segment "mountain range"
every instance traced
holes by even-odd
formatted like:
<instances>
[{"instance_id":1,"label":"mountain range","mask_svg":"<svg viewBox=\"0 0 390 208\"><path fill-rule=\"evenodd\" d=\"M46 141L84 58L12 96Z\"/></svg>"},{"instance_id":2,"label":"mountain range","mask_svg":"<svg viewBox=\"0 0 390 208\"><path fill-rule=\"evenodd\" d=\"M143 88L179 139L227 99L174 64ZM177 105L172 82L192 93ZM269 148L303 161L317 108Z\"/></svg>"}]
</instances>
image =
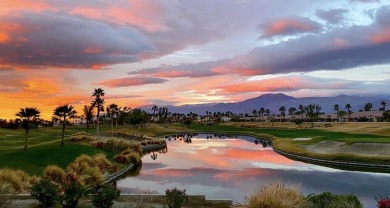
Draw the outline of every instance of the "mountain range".
<instances>
[{"instance_id":1,"label":"mountain range","mask_svg":"<svg viewBox=\"0 0 390 208\"><path fill-rule=\"evenodd\" d=\"M298 108L299 105L319 104L323 110L320 111L327 113L333 113L334 105L337 104L340 106L340 110L345 110L345 105L349 103L352 107L351 110L355 112L363 109L366 103L372 103L373 107L372 110L378 110L381 106L381 102L384 101L388 105L387 109L390 109L390 95L384 96L356 96L342 95L331 97L308 97L296 98L280 93L275 94L264 94L257 97L234 103L213 103L189 105L175 106L171 105L157 107L167 107L170 112L175 113L187 113L191 112L203 115L206 111L217 112L225 112L230 111L234 113L247 113L251 114L254 109L258 110L262 107L269 110L273 113L279 113L278 109L282 106L285 106L287 110L291 107ZM152 112L152 105L139 107L148 112Z\"/></svg>"}]
</instances>

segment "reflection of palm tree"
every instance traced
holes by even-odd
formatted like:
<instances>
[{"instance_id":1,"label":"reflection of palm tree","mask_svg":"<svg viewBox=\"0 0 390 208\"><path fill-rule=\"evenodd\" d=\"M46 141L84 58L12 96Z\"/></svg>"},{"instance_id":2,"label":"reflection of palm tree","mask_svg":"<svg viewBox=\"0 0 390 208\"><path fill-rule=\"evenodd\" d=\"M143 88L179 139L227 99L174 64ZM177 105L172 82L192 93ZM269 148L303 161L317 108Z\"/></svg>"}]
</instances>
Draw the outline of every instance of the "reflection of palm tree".
<instances>
[{"instance_id":1,"label":"reflection of palm tree","mask_svg":"<svg viewBox=\"0 0 390 208\"><path fill-rule=\"evenodd\" d=\"M27 108L21 108L19 112L15 115L22 118L22 126L25 130L25 142L24 151L26 151L28 147L28 136L30 129L30 122L33 121L37 121L35 120L39 118L40 111L36 108L31 108L25 107Z\"/></svg>"},{"instance_id":2,"label":"reflection of palm tree","mask_svg":"<svg viewBox=\"0 0 390 208\"><path fill-rule=\"evenodd\" d=\"M154 152L152 152L151 157L154 161L155 160L157 159L157 154Z\"/></svg>"},{"instance_id":3,"label":"reflection of palm tree","mask_svg":"<svg viewBox=\"0 0 390 208\"><path fill-rule=\"evenodd\" d=\"M75 111L73 106L71 105L62 105L64 106L59 106L54 110L53 115L58 119L62 121L62 135L61 146L64 146L64 135L66 123L66 119L69 118L74 118L77 112Z\"/></svg>"}]
</instances>

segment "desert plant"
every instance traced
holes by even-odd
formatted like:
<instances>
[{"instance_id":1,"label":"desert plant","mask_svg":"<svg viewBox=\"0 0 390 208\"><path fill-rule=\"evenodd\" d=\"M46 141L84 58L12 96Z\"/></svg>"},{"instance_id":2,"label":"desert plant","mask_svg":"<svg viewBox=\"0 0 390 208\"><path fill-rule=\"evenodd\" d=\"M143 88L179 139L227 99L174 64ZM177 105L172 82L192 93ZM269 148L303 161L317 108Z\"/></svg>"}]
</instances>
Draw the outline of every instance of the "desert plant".
<instances>
[{"instance_id":1,"label":"desert plant","mask_svg":"<svg viewBox=\"0 0 390 208\"><path fill-rule=\"evenodd\" d=\"M53 206L56 202L58 198L57 191L58 187L54 184L47 180L44 179L39 182L33 185L32 188L31 192L31 196L41 203L41 207L49 207Z\"/></svg>"},{"instance_id":2,"label":"desert plant","mask_svg":"<svg viewBox=\"0 0 390 208\"><path fill-rule=\"evenodd\" d=\"M55 165L48 165L44 170L44 178L58 185L63 183L65 178L66 174L65 170Z\"/></svg>"},{"instance_id":3,"label":"desert plant","mask_svg":"<svg viewBox=\"0 0 390 208\"><path fill-rule=\"evenodd\" d=\"M31 186L31 177L25 172L21 170L17 170L5 168L6 169L0 169L0 186L7 185L12 189L12 191L19 193L28 190Z\"/></svg>"},{"instance_id":4,"label":"desert plant","mask_svg":"<svg viewBox=\"0 0 390 208\"><path fill-rule=\"evenodd\" d=\"M113 205L113 201L119 197L120 193L121 192L114 187L108 185L104 185L94 193L93 192L92 199L92 204L97 208L108 208L112 206Z\"/></svg>"},{"instance_id":5,"label":"desert plant","mask_svg":"<svg viewBox=\"0 0 390 208\"><path fill-rule=\"evenodd\" d=\"M14 207L13 204L13 198L16 194L9 185L3 185L1 186L0 187L0 208L9 208Z\"/></svg>"},{"instance_id":6,"label":"desert plant","mask_svg":"<svg viewBox=\"0 0 390 208\"><path fill-rule=\"evenodd\" d=\"M306 201L304 197L298 189L299 185L285 185L279 182L278 183L274 183L260 187L256 192L249 197L245 196L245 201L248 208L257 208L261 207L270 208L296 208L307 207Z\"/></svg>"},{"instance_id":7,"label":"desert plant","mask_svg":"<svg viewBox=\"0 0 390 208\"><path fill-rule=\"evenodd\" d=\"M188 196L186 195L186 191L185 189L183 190L178 189L175 187L176 188L168 189L165 191L166 195L166 202L169 208L180 208L188 202Z\"/></svg>"},{"instance_id":8,"label":"desert plant","mask_svg":"<svg viewBox=\"0 0 390 208\"><path fill-rule=\"evenodd\" d=\"M85 193L85 188L75 183L69 184L71 185L66 186L63 194L59 196L59 201L63 208L73 208L77 207L79 200Z\"/></svg>"},{"instance_id":9,"label":"desert plant","mask_svg":"<svg viewBox=\"0 0 390 208\"><path fill-rule=\"evenodd\" d=\"M312 194L307 197L308 202L310 203L310 207L313 208L362 208L363 206L361 202L359 200L357 196L351 194L343 195L334 194L329 192L325 192L321 194Z\"/></svg>"}]
</instances>

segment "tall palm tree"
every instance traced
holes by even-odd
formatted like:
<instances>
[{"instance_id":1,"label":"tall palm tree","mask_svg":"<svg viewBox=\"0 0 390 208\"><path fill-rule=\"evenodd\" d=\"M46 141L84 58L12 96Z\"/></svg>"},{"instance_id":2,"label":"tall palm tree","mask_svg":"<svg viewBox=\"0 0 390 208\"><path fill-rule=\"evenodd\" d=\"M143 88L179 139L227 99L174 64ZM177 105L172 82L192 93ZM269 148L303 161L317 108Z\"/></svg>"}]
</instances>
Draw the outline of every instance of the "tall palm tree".
<instances>
[{"instance_id":1,"label":"tall palm tree","mask_svg":"<svg viewBox=\"0 0 390 208\"><path fill-rule=\"evenodd\" d=\"M99 138L99 126L100 118L99 120L100 115L100 111L104 111L104 99L101 97L104 97L105 94L103 89L99 88L95 88L93 93L92 96L96 98L95 99L92 103L93 106L96 107L97 111L97 138Z\"/></svg>"},{"instance_id":2,"label":"tall palm tree","mask_svg":"<svg viewBox=\"0 0 390 208\"><path fill-rule=\"evenodd\" d=\"M294 119L294 114L296 113L297 109L294 107L292 107L288 109L288 111L291 116L291 121L295 120Z\"/></svg>"},{"instance_id":3,"label":"tall palm tree","mask_svg":"<svg viewBox=\"0 0 390 208\"><path fill-rule=\"evenodd\" d=\"M350 116L352 112L350 109L352 108L350 104L346 104L345 108L346 108L348 116L348 123L350 119Z\"/></svg>"},{"instance_id":4,"label":"tall palm tree","mask_svg":"<svg viewBox=\"0 0 390 208\"><path fill-rule=\"evenodd\" d=\"M75 111L73 106L71 105L62 105L64 106L59 106L54 110L53 115L56 118L62 122L62 135L61 146L64 146L64 133L65 131L67 118L74 118L77 112Z\"/></svg>"},{"instance_id":5,"label":"tall palm tree","mask_svg":"<svg viewBox=\"0 0 390 208\"><path fill-rule=\"evenodd\" d=\"M340 120L339 117L339 110L340 108L338 104L335 104L334 106L334 110L336 113L338 120Z\"/></svg>"},{"instance_id":6,"label":"tall palm tree","mask_svg":"<svg viewBox=\"0 0 390 208\"><path fill-rule=\"evenodd\" d=\"M158 112L158 108L155 104L152 108L153 113L155 116L156 112L157 110Z\"/></svg>"},{"instance_id":7,"label":"tall palm tree","mask_svg":"<svg viewBox=\"0 0 390 208\"><path fill-rule=\"evenodd\" d=\"M113 136L113 126L114 114L116 118L117 115L116 115L119 110L118 105L114 103L112 104L110 104L106 109L106 111L109 116L111 123L111 131L112 135L110 136Z\"/></svg>"},{"instance_id":8,"label":"tall palm tree","mask_svg":"<svg viewBox=\"0 0 390 208\"><path fill-rule=\"evenodd\" d=\"M282 119L284 120L286 108L285 106L281 106L279 109L279 110L281 113Z\"/></svg>"},{"instance_id":9,"label":"tall palm tree","mask_svg":"<svg viewBox=\"0 0 390 208\"><path fill-rule=\"evenodd\" d=\"M252 113L254 116L255 118L257 114L257 110L255 108L252 112Z\"/></svg>"},{"instance_id":10,"label":"tall palm tree","mask_svg":"<svg viewBox=\"0 0 390 208\"><path fill-rule=\"evenodd\" d=\"M384 113L386 110L386 102L384 101L381 102L382 110Z\"/></svg>"},{"instance_id":11,"label":"tall palm tree","mask_svg":"<svg viewBox=\"0 0 390 208\"><path fill-rule=\"evenodd\" d=\"M263 122L264 125L264 118L265 108L261 107L258 112L259 112L260 116L261 114L261 119Z\"/></svg>"},{"instance_id":12,"label":"tall palm tree","mask_svg":"<svg viewBox=\"0 0 390 208\"><path fill-rule=\"evenodd\" d=\"M299 108L299 112L301 115L301 119L303 120L305 109L305 107L301 104L300 106L299 104L298 110Z\"/></svg>"},{"instance_id":13,"label":"tall palm tree","mask_svg":"<svg viewBox=\"0 0 390 208\"><path fill-rule=\"evenodd\" d=\"M30 122L34 122L35 121L39 118L40 114L40 111L36 108L31 108L27 107L25 108L21 108L19 112L15 114L22 119L22 123L21 124L23 128L24 130L25 128L25 142L24 151L26 151L28 147L28 137L31 126Z\"/></svg>"},{"instance_id":14,"label":"tall palm tree","mask_svg":"<svg viewBox=\"0 0 390 208\"><path fill-rule=\"evenodd\" d=\"M91 105L84 105L83 109L83 113L86 120L87 128L87 132L89 129L89 127L91 122L93 118L93 106Z\"/></svg>"}]
</instances>

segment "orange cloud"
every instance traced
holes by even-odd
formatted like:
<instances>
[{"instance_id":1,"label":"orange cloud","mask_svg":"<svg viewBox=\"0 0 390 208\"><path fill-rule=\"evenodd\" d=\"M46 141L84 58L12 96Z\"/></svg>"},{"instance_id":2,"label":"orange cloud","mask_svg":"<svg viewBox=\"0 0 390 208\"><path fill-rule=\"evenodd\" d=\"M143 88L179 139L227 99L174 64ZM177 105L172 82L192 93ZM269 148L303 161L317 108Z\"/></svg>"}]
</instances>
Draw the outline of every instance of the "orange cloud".
<instances>
[{"instance_id":1,"label":"orange cloud","mask_svg":"<svg viewBox=\"0 0 390 208\"><path fill-rule=\"evenodd\" d=\"M390 42L390 28L388 28L383 31L374 35L370 36L369 39L372 42L376 44L380 44L388 42Z\"/></svg>"},{"instance_id":2,"label":"orange cloud","mask_svg":"<svg viewBox=\"0 0 390 208\"><path fill-rule=\"evenodd\" d=\"M282 91L296 89L303 86L302 85L306 82L304 79L297 77L289 78L283 77L279 77L281 78L278 78L263 80L239 83L227 85L222 87L223 91L230 93L254 92L263 92L278 91Z\"/></svg>"},{"instance_id":3,"label":"orange cloud","mask_svg":"<svg viewBox=\"0 0 390 208\"><path fill-rule=\"evenodd\" d=\"M151 77L129 77L127 78L115 79L103 81L98 84L111 88L123 87L136 86L150 84L154 84L163 83L167 81L166 79L157 78Z\"/></svg>"},{"instance_id":4,"label":"orange cloud","mask_svg":"<svg viewBox=\"0 0 390 208\"><path fill-rule=\"evenodd\" d=\"M307 18L297 17L293 17L295 18L287 19L282 19L273 21L270 23L263 26L263 35L259 38L266 38L281 35L291 35L301 33L317 32L320 28L319 24Z\"/></svg>"},{"instance_id":5,"label":"orange cloud","mask_svg":"<svg viewBox=\"0 0 390 208\"><path fill-rule=\"evenodd\" d=\"M152 171L152 174L157 175L173 177L187 177L193 175L188 170L184 169L157 169Z\"/></svg>"},{"instance_id":6,"label":"orange cloud","mask_svg":"<svg viewBox=\"0 0 390 208\"><path fill-rule=\"evenodd\" d=\"M262 169L248 168L249 169L239 170L231 170L218 173L214 175L214 179L215 178L222 181L231 181L238 178L258 177L268 175L271 173L270 171Z\"/></svg>"}]
</instances>

